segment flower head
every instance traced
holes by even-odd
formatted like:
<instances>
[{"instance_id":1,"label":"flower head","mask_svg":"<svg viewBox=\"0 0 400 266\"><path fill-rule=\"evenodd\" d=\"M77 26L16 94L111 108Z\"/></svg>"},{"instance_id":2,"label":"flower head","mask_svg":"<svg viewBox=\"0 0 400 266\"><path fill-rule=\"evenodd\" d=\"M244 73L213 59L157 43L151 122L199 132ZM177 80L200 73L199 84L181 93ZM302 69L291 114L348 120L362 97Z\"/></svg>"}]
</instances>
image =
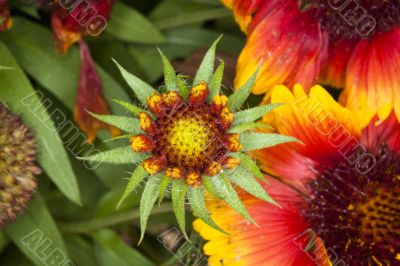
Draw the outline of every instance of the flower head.
<instances>
[{"instance_id":1,"label":"flower head","mask_svg":"<svg viewBox=\"0 0 400 266\"><path fill-rule=\"evenodd\" d=\"M57 50L60 53L66 53L73 44L79 42L83 36L89 34L93 36L99 35L104 28L105 24L108 20L115 0L89 0L85 1L73 2L73 5L67 1L52 3L50 5L52 12L52 16L51 20L54 38Z\"/></svg>"},{"instance_id":2,"label":"flower head","mask_svg":"<svg viewBox=\"0 0 400 266\"><path fill-rule=\"evenodd\" d=\"M281 1L277 0L222 0L225 4L233 10L237 21L247 34L247 43L238 60L235 86L240 87L256 68L261 64L260 74L252 92L259 94L266 94L266 100L270 99L271 89L276 85L283 84L291 88L297 83L302 84L307 91L317 80L322 83L344 89L340 101L356 114L363 128L377 115L383 122L393 111L400 122L400 96L397 92L400 85L396 75L400 70L400 48L397 44L400 38L400 2L396 0L381 1L369 0L356 1L298 0Z\"/></svg>"},{"instance_id":3,"label":"flower head","mask_svg":"<svg viewBox=\"0 0 400 266\"><path fill-rule=\"evenodd\" d=\"M41 169L35 165L37 154L37 145L33 135L30 129L22 123L20 117L10 113L6 105L0 104L0 227L13 220L20 214L23 213L37 187L37 182L35 176L41 173Z\"/></svg>"},{"instance_id":4,"label":"flower head","mask_svg":"<svg viewBox=\"0 0 400 266\"><path fill-rule=\"evenodd\" d=\"M400 263L399 257L400 251L398 243L400 232L398 227L400 195L400 127L393 113L384 123L376 124L377 118L369 124L367 128L362 129L354 113L338 104L324 89L318 86L312 87L308 96L300 85L296 85L292 93L286 87L280 86L273 90L271 97L272 102L284 102L289 103L278 108L263 118L276 128L277 132L290 135L302 141L305 145L290 143L258 151L256 156L263 170L270 175L277 175L291 187L277 181L271 181L271 186L265 189L283 208L268 207L262 202L247 194L241 194L250 213L260 226L258 228L234 216L225 207L219 208L214 217L215 222L232 235L226 236L213 230L199 221L195 221L195 228L209 241L205 246L205 252L211 256L212 265L229 265L234 262L252 265L262 261L265 265L396 265ZM215 247L222 241L229 241L230 245L222 252ZM211 211L222 204L217 202L209 206ZM285 252L286 256L281 256L281 252Z\"/></svg>"},{"instance_id":5,"label":"flower head","mask_svg":"<svg viewBox=\"0 0 400 266\"><path fill-rule=\"evenodd\" d=\"M234 209L248 220L252 221L237 195L231 184L233 183L263 200L273 202L254 177L264 178L253 161L245 152L263 148L294 140L293 138L272 134L251 132L258 124L253 122L278 105L264 106L246 110L239 110L250 93L256 74L239 90L228 97L221 93L222 68L220 67L213 73L213 62L215 58L216 41L206 55L197 73L190 91L186 85L186 81L176 75L168 59L160 52L164 64L165 74L166 92L160 93L118 65L122 74L146 109L124 102L116 101L135 114L136 118L94 115L99 119L128 131L129 146L87 157L85 160L123 163L134 162L139 164L134 171L120 202L124 201L129 194L148 176L142 196L141 207L141 225L143 234L151 208L157 199L162 200L166 194L171 194L174 211L181 229L185 232L184 205L186 197L197 215L211 226L218 228L209 217L204 200L204 189L224 199ZM166 193L169 184L172 184L170 193Z\"/></svg>"}]
</instances>

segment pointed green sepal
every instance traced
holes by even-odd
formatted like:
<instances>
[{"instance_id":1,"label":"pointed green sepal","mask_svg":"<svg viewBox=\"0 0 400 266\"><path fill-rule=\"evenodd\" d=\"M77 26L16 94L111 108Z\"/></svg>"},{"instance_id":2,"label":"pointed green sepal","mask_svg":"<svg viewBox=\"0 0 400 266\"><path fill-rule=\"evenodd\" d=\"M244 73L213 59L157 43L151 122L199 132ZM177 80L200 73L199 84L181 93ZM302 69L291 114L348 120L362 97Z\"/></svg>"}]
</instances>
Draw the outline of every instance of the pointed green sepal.
<instances>
[{"instance_id":1,"label":"pointed green sepal","mask_svg":"<svg viewBox=\"0 0 400 266\"><path fill-rule=\"evenodd\" d=\"M171 180L171 178L167 176L165 176L161 182L160 186L158 202L158 206L160 206L163 200L167 195L168 191L167 190Z\"/></svg>"},{"instance_id":2,"label":"pointed green sepal","mask_svg":"<svg viewBox=\"0 0 400 266\"><path fill-rule=\"evenodd\" d=\"M249 171L251 174L264 181L266 181L266 180L259 167L255 161L247 155L243 153L232 153L231 156L239 160L240 161L240 165Z\"/></svg>"},{"instance_id":3,"label":"pointed green sepal","mask_svg":"<svg viewBox=\"0 0 400 266\"><path fill-rule=\"evenodd\" d=\"M142 104L147 105L147 98L152 95L155 91L152 87L145 82L130 73L121 66L116 60L112 59L119 69L121 73L121 74L127 83L131 88L135 94Z\"/></svg>"},{"instance_id":4,"label":"pointed green sepal","mask_svg":"<svg viewBox=\"0 0 400 266\"><path fill-rule=\"evenodd\" d=\"M174 212L180 229L187 240L188 238L185 226L185 200L186 196L187 188L183 180L174 180L172 186L172 192L171 190L172 198L172 203Z\"/></svg>"},{"instance_id":5,"label":"pointed green sepal","mask_svg":"<svg viewBox=\"0 0 400 266\"><path fill-rule=\"evenodd\" d=\"M213 183L212 181L212 177L208 176L203 176L202 183L202 184L206 190L208 192L215 197L221 199L221 195L219 195L219 194L215 188Z\"/></svg>"},{"instance_id":6,"label":"pointed green sepal","mask_svg":"<svg viewBox=\"0 0 400 266\"><path fill-rule=\"evenodd\" d=\"M213 98L220 93L223 76L224 68L224 63L222 60L220 64L217 68L217 69L212 77L209 88L208 102L212 102Z\"/></svg>"},{"instance_id":7,"label":"pointed green sepal","mask_svg":"<svg viewBox=\"0 0 400 266\"><path fill-rule=\"evenodd\" d=\"M264 188L260 185L252 174L243 167L239 165L233 172L228 175L228 178L241 188L249 193L254 196L260 199L271 203L275 205L280 207L267 193Z\"/></svg>"},{"instance_id":8,"label":"pointed green sepal","mask_svg":"<svg viewBox=\"0 0 400 266\"><path fill-rule=\"evenodd\" d=\"M244 132L240 136L240 142L243 146L243 151L248 151L266 148L278 145L279 144L291 142L299 142L297 139L289 136L282 135L271 133Z\"/></svg>"},{"instance_id":9,"label":"pointed green sepal","mask_svg":"<svg viewBox=\"0 0 400 266\"><path fill-rule=\"evenodd\" d=\"M158 197L159 192L160 180L160 176L156 175L150 177L147 182L141 197L140 208L140 222L141 232L140 239L138 245L140 244L143 239L146 230L147 224L148 219L152 209Z\"/></svg>"},{"instance_id":10,"label":"pointed green sepal","mask_svg":"<svg viewBox=\"0 0 400 266\"><path fill-rule=\"evenodd\" d=\"M248 109L235 113L234 118L233 126L239 125L245 123L253 122L261 118L275 108L281 105L282 104L276 103L274 104L264 105L255 107L250 109Z\"/></svg>"},{"instance_id":11,"label":"pointed green sepal","mask_svg":"<svg viewBox=\"0 0 400 266\"><path fill-rule=\"evenodd\" d=\"M230 110L234 112L239 110L243 104L247 99L250 95L252 89L257 78L259 70L257 68L257 70L245 83L242 87L237 90L229 97L228 106Z\"/></svg>"},{"instance_id":12,"label":"pointed green sepal","mask_svg":"<svg viewBox=\"0 0 400 266\"><path fill-rule=\"evenodd\" d=\"M116 209L119 209L120 206L126 199L137 187L149 174L148 173L143 167L139 165L136 168L132 174L126 187L117 205Z\"/></svg>"},{"instance_id":13,"label":"pointed green sepal","mask_svg":"<svg viewBox=\"0 0 400 266\"><path fill-rule=\"evenodd\" d=\"M89 112L92 116L101 121L105 123L109 124L122 130L129 133L138 133L141 131L138 119L124 116L110 115L100 115Z\"/></svg>"},{"instance_id":14,"label":"pointed green sepal","mask_svg":"<svg viewBox=\"0 0 400 266\"><path fill-rule=\"evenodd\" d=\"M223 230L212 220L206 207L205 201L204 192L202 189L191 187L189 187L188 194L188 199L192 209L195 215L201 219L204 222L211 227L224 234L228 234Z\"/></svg>"},{"instance_id":15,"label":"pointed green sepal","mask_svg":"<svg viewBox=\"0 0 400 266\"><path fill-rule=\"evenodd\" d=\"M182 76L178 76L178 85L179 93L185 101L186 99L187 101L189 94L189 88L188 88L184 79Z\"/></svg>"},{"instance_id":16,"label":"pointed green sepal","mask_svg":"<svg viewBox=\"0 0 400 266\"><path fill-rule=\"evenodd\" d=\"M196 85L203 81L209 84L211 81L212 76L214 71L214 65L215 59L216 47L218 43L222 37L222 34L212 45L209 49L205 55L195 76L194 80L193 85Z\"/></svg>"},{"instance_id":17,"label":"pointed green sepal","mask_svg":"<svg viewBox=\"0 0 400 266\"><path fill-rule=\"evenodd\" d=\"M175 71L171 63L168 58L164 55L162 51L158 48L163 64L164 72L164 77L166 88L167 90L171 91L175 91L179 90L178 81L176 76Z\"/></svg>"},{"instance_id":18,"label":"pointed green sepal","mask_svg":"<svg viewBox=\"0 0 400 266\"><path fill-rule=\"evenodd\" d=\"M231 133L236 133L240 134L244 132L259 129L257 128L262 129L271 130L272 128L271 126L265 123L261 122L248 122L250 123L245 123L234 126L233 126L226 132Z\"/></svg>"},{"instance_id":19,"label":"pointed green sepal","mask_svg":"<svg viewBox=\"0 0 400 266\"><path fill-rule=\"evenodd\" d=\"M211 178L211 182L212 181L216 191L221 196L223 200L227 202L229 206L230 206L245 218L249 221L256 225L257 225L255 221L253 219L249 214L247 210L237 193L233 187L226 178L226 176L222 173L216 176L212 177Z\"/></svg>"},{"instance_id":20,"label":"pointed green sepal","mask_svg":"<svg viewBox=\"0 0 400 266\"><path fill-rule=\"evenodd\" d=\"M82 159L91 162L98 162L114 164L121 164L136 163L141 161L147 158L150 155L143 153L139 153L133 152L130 146L123 146L125 147L121 147L105 151L92 155L85 157L83 157L77 158Z\"/></svg>"},{"instance_id":21,"label":"pointed green sepal","mask_svg":"<svg viewBox=\"0 0 400 266\"><path fill-rule=\"evenodd\" d=\"M146 111L146 110L139 107L130 103L115 99L113 101L126 109L132 113L136 115L137 115L142 112L147 112L145 113L151 114L150 112Z\"/></svg>"}]
</instances>

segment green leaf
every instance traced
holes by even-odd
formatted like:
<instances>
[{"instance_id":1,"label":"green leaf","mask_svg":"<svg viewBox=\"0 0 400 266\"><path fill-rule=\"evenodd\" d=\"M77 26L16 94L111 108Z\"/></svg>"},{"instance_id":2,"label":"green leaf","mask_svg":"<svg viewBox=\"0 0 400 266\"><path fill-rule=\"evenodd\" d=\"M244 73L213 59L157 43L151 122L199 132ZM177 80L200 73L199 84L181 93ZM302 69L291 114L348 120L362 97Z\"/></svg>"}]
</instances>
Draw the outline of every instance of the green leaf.
<instances>
[{"instance_id":1,"label":"green leaf","mask_svg":"<svg viewBox=\"0 0 400 266\"><path fill-rule=\"evenodd\" d=\"M256 197L263 200L271 203L275 205L279 206L266 192L264 188L259 184L251 173L247 171L244 167L240 166L227 176L231 180L241 188Z\"/></svg>"},{"instance_id":2,"label":"green leaf","mask_svg":"<svg viewBox=\"0 0 400 266\"><path fill-rule=\"evenodd\" d=\"M188 194L188 199L194 214L211 227L225 234L228 234L224 231L212 220L206 207L204 193L203 189L191 187L189 187Z\"/></svg>"},{"instance_id":3,"label":"green leaf","mask_svg":"<svg viewBox=\"0 0 400 266\"><path fill-rule=\"evenodd\" d=\"M163 62L164 70L164 77L167 90L172 91L176 91L179 89L178 82L175 72L175 71L172 65L168 59L159 48L158 50L159 52Z\"/></svg>"},{"instance_id":4,"label":"green leaf","mask_svg":"<svg viewBox=\"0 0 400 266\"><path fill-rule=\"evenodd\" d=\"M176 15L156 20L154 23L158 29L162 29L163 30L188 25L205 21L213 19L217 19L227 17L231 15L226 8L210 8L206 10L202 10L194 12L187 14Z\"/></svg>"},{"instance_id":5,"label":"green leaf","mask_svg":"<svg viewBox=\"0 0 400 266\"><path fill-rule=\"evenodd\" d=\"M274 104L264 105L241 111L238 112L234 114L234 121L232 126L235 126L240 124L252 122L261 118L266 114L273 110L275 108L281 105L282 104L276 103Z\"/></svg>"},{"instance_id":6,"label":"green leaf","mask_svg":"<svg viewBox=\"0 0 400 266\"><path fill-rule=\"evenodd\" d=\"M139 245L143 239L145 232L146 232L147 222L152 209L156 201L159 194L160 183L160 179L158 175L154 176L151 176L147 182L144 190L142 194L140 205L140 220L141 234L139 242Z\"/></svg>"},{"instance_id":7,"label":"green leaf","mask_svg":"<svg viewBox=\"0 0 400 266\"><path fill-rule=\"evenodd\" d=\"M76 46L71 47L68 54L61 56L55 51L54 46L50 41L52 38L52 33L49 29L30 20L19 17L13 17L13 26L12 30L2 33L0 37L7 45L19 63L29 75L41 85L53 94L66 106L71 110L74 110L79 77L80 62L78 50ZM105 99L114 99L129 100L128 96L120 85L106 72L100 67L96 65L96 69L101 79L103 87L103 91ZM117 104L110 104L111 113L116 113L123 110Z\"/></svg>"},{"instance_id":8,"label":"green leaf","mask_svg":"<svg viewBox=\"0 0 400 266\"><path fill-rule=\"evenodd\" d=\"M40 266L44 265L56 264L63 265L70 261L69 256L61 235L43 199L39 193L36 193L35 197L28 207L24 215L20 216L16 221L7 225L4 229L7 235L24 254L36 265ZM58 263L50 262L54 259ZM56 256L60 256L57 260Z\"/></svg>"},{"instance_id":9,"label":"green leaf","mask_svg":"<svg viewBox=\"0 0 400 266\"><path fill-rule=\"evenodd\" d=\"M223 174L221 174L211 178L211 182L212 181L215 188L215 189L222 199L227 202L229 206L230 206L245 218L251 222L255 224L257 224L255 222L249 214L234 188L232 186L229 182L229 181L223 179L225 178Z\"/></svg>"},{"instance_id":10,"label":"green leaf","mask_svg":"<svg viewBox=\"0 0 400 266\"><path fill-rule=\"evenodd\" d=\"M185 83L185 82L182 78L178 76L178 86L180 95L182 96L184 100L188 100L187 99L189 95L189 90Z\"/></svg>"},{"instance_id":11,"label":"green leaf","mask_svg":"<svg viewBox=\"0 0 400 266\"><path fill-rule=\"evenodd\" d=\"M240 142L243 146L243 151L248 151L266 148L274 146L280 144L290 142L299 142L298 140L292 137L271 133L270 133L245 132L247 133L242 133L240 136Z\"/></svg>"},{"instance_id":12,"label":"green leaf","mask_svg":"<svg viewBox=\"0 0 400 266\"><path fill-rule=\"evenodd\" d=\"M120 71L123 77L127 83L132 89L136 96L141 102L142 104L146 106L147 104L147 98L152 95L155 91L152 87L137 77L128 72L120 65L113 59L114 63L116 64Z\"/></svg>"},{"instance_id":13,"label":"green leaf","mask_svg":"<svg viewBox=\"0 0 400 266\"><path fill-rule=\"evenodd\" d=\"M64 237L68 250L71 255L71 258L76 265L94 266L98 266L96 259L94 255L94 250L91 243L90 243L82 236L77 235L73 234L66 234Z\"/></svg>"},{"instance_id":14,"label":"green leaf","mask_svg":"<svg viewBox=\"0 0 400 266\"><path fill-rule=\"evenodd\" d=\"M8 70L12 70L13 68L12 67L4 66L0 66L0 71Z\"/></svg>"},{"instance_id":15,"label":"green leaf","mask_svg":"<svg viewBox=\"0 0 400 266\"><path fill-rule=\"evenodd\" d=\"M118 210L120 206L126 199L136 188L149 174L148 173L143 167L139 165L136 168L132 174L128 183L117 205L117 208Z\"/></svg>"},{"instance_id":16,"label":"green leaf","mask_svg":"<svg viewBox=\"0 0 400 266\"><path fill-rule=\"evenodd\" d=\"M78 184L66 151L59 139L56 128L49 115L37 94L32 87L28 79L24 74L7 48L1 41L0 43L0 56L2 63L13 68L13 70L5 71L0 71L0 99L6 102L10 107L13 112L21 115L24 122L32 128L39 145L40 151L39 162L50 178L56 185L64 195L77 204L81 204L81 199Z\"/></svg>"},{"instance_id":17,"label":"green leaf","mask_svg":"<svg viewBox=\"0 0 400 266\"><path fill-rule=\"evenodd\" d=\"M147 111L130 103L126 102L116 99L113 100L113 101L118 104L120 105L132 113L136 115L137 115L142 112L147 112L145 113L151 114Z\"/></svg>"},{"instance_id":18,"label":"green leaf","mask_svg":"<svg viewBox=\"0 0 400 266\"><path fill-rule=\"evenodd\" d=\"M193 85L197 85L198 84L202 81L204 81L209 84L211 80L213 73L214 69L215 55L216 51L216 47L222 36L221 36L216 40L214 42L205 55L195 76L194 80Z\"/></svg>"},{"instance_id":19,"label":"green leaf","mask_svg":"<svg viewBox=\"0 0 400 266\"><path fill-rule=\"evenodd\" d=\"M252 130L254 130L258 128L265 129L272 129L272 127L267 124L263 122L252 122L248 123L245 123L234 126L232 126L229 130L228 128L228 133L236 133L240 134L247 131Z\"/></svg>"},{"instance_id":20,"label":"green leaf","mask_svg":"<svg viewBox=\"0 0 400 266\"><path fill-rule=\"evenodd\" d=\"M251 174L257 177L262 180L266 180L260 169L255 161L247 155L243 153L234 153L230 155L240 160L240 165L247 169Z\"/></svg>"},{"instance_id":21,"label":"green leaf","mask_svg":"<svg viewBox=\"0 0 400 266\"><path fill-rule=\"evenodd\" d=\"M124 131L131 133L138 133L141 131L140 126L139 120L135 118L125 117L126 116L108 115L103 115L95 114L91 112L89 112L92 116L101 121L116 127Z\"/></svg>"},{"instance_id":22,"label":"green leaf","mask_svg":"<svg viewBox=\"0 0 400 266\"><path fill-rule=\"evenodd\" d=\"M183 180L174 180L172 184L172 199L173 209L180 229L187 240L188 238L185 227L185 201L187 189L187 187L184 183Z\"/></svg>"},{"instance_id":23,"label":"green leaf","mask_svg":"<svg viewBox=\"0 0 400 266\"><path fill-rule=\"evenodd\" d=\"M160 206L165 196L166 196L167 190L171 180L168 176L165 176L161 182L160 187L158 203L158 206Z\"/></svg>"},{"instance_id":24,"label":"green leaf","mask_svg":"<svg viewBox=\"0 0 400 266\"><path fill-rule=\"evenodd\" d=\"M95 241L95 255L97 259L98 265L103 266L108 266L112 265L121 266L155 266L155 264L150 261L137 250L133 248L124 242L119 235L118 235L113 231L109 229L98 230L93 236Z\"/></svg>"},{"instance_id":25,"label":"green leaf","mask_svg":"<svg viewBox=\"0 0 400 266\"><path fill-rule=\"evenodd\" d=\"M136 163L140 162L148 157L148 154L143 153L139 153L133 152L130 146L123 146L125 147L121 147L105 151L92 155L85 157L79 159L81 159L92 162L100 162L112 164L121 164Z\"/></svg>"},{"instance_id":26,"label":"green leaf","mask_svg":"<svg viewBox=\"0 0 400 266\"><path fill-rule=\"evenodd\" d=\"M147 18L134 9L119 2L114 5L111 15L111 19L107 25L106 32L119 39L123 41L138 43L153 44L163 43L165 40L164 36L161 33Z\"/></svg>"},{"instance_id":27,"label":"green leaf","mask_svg":"<svg viewBox=\"0 0 400 266\"><path fill-rule=\"evenodd\" d=\"M217 68L217 69L212 77L210 85L209 92L208 101L211 102L212 102L213 98L220 93L221 86L223 77L224 69L224 63L222 60L220 64Z\"/></svg>"},{"instance_id":28,"label":"green leaf","mask_svg":"<svg viewBox=\"0 0 400 266\"><path fill-rule=\"evenodd\" d=\"M235 111L239 110L250 94L254 84L257 78L258 74L259 71L257 70L245 83L242 87L235 91L229 98L228 105L231 111Z\"/></svg>"}]
</instances>

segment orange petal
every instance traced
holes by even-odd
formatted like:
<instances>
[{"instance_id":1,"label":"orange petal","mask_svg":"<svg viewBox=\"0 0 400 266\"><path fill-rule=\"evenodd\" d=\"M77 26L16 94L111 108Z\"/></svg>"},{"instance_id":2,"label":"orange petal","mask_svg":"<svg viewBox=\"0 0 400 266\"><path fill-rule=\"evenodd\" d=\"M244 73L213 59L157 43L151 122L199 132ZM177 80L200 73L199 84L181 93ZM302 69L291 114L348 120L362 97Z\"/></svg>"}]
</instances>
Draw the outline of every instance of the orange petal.
<instances>
[{"instance_id":1,"label":"orange petal","mask_svg":"<svg viewBox=\"0 0 400 266\"><path fill-rule=\"evenodd\" d=\"M237 68L237 73L234 84L236 89L241 87L256 71L259 66L260 71L252 92L258 94L268 93L275 85L282 84L292 87L296 83L301 83L307 90L315 83L321 64L326 56L327 49L327 35L322 33L320 25L314 14L314 10L300 11L298 7L298 1L294 0L280 1L282 0L272 0L268 1L263 1L262 7L257 11L253 20L250 25L246 44L239 57Z\"/></svg>"},{"instance_id":2,"label":"orange petal","mask_svg":"<svg viewBox=\"0 0 400 266\"><path fill-rule=\"evenodd\" d=\"M155 144L153 140L147 135L143 134L139 135L137 135L132 137L130 140L131 146L133 151L138 152L150 152L155 148Z\"/></svg>"},{"instance_id":3,"label":"orange petal","mask_svg":"<svg viewBox=\"0 0 400 266\"><path fill-rule=\"evenodd\" d=\"M231 157L227 157L223 162L223 166L228 169L233 169L237 167L240 163L240 161L236 158Z\"/></svg>"},{"instance_id":4,"label":"orange petal","mask_svg":"<svg viewBox=\"0 0 400 266\"><path fill-rule=\"evenodd\" d=\"M154 175L164 170L166 166L167 162L165 156L157 156L159 157L154 156L147 159L142 162L143 167L150 175Z\"/></svg>"},{"instance_id":5,"label":"orange petal","mask_svg":"<svg viewBox=\"0 0 400 266\"><path fill-rule=\"evenodd\" d=\"M295 85L293 94L286 88L282 86L275 88L272 94L272 102L277 103L289 103L279 107L272 112L275 116L276 120L274 125L280 134L289 135L295 137L304 143L304 145L297 145L303 154L316 161L329 165L343 158L342 152L348 145L352 145L359 140L361 132L359 123L353 113L336 102L329 93L319 86L312 87L308 97L300 85Z\"/></svg>"},{"instance_id":6,"label":"orange petal","mask_svg":"<svg viewBox=\"0 0 400 266\"><path fill-rule=\"evenodd\" d=\"M177 167L166 168L166 175L171 178L174 179L179 179L184 178L185 174L185 173L184 169Z\"/></svg>"},{"instance_id":7,"label":"orange petal","mask_svg":"<svg viewBox=\"0 0 400 266\"><path fill-rule=\"evenodd\" d=\"M79 42L82 36L82 34L78 31L71 31L66 29L61 20L59 16L55 13L53 13L52 16L51 21L53 32L53 36L55 43L57 51L61 54L65 54L73 44Z\"/></svg>"},{"instance_id":8,"label":"orange petal","mask_svg":"<svg viewBox=\"0 0 400 266\"><path fill-rule=\"evenodd\" d=\"M164 93L162 96L164 104L169 113L176 111L179 108L184 104L184 102L181 96L175 91L171 91Z\"/></svg>"},{"instance_id":9,"label":"orange petal","mask_svg":"<svg viewBox=\"0 0 400 266\"><path fill-rule=\"evenodd\" d=\"M214 161L212 162L211 162L205 170L205 174L209 176L213 176L219 173L222 169L222 167L220 163Z\"/></svg>"},{"instance_id":10,"label":"orange petal","mask_svg":"<svg viewBox=\"0 0 400 266\"><path fill-rule=\"evenodd\" d=\"M228 134L225 140L225 144L228 150L234 152L240 151L242 148L242 146L239 140L240 135L238 134Z\"/></svg>"},{"instance_id":11,"label":"orange petal","mask_svg":"<svg viewBox=\"0 0 400 266\"><path fill-rule=\"evenodd\" d=\"M106 115L110 113L109 108L103 96L102 89L102 85L89 51L87 45L83 42L81 42L80 46L81 66L79 82L74 115L74 119L81 129L87 136L88 142L92 142L96 137L96 133L101 129L108 129L111 133L112 136L117 136L120 134L120 130L116 128L99 121L89 114L88 111L98 114Z\"/></svg>"},{"instance_id":12,"label":"orange petal","mask_svg":"<svg viewBox=\"0 0 400 266\"><path fill-rule=\"evenodd\" d=\"M302 199L286 186L272 179L266 190L283 208L280 208L258 199L240 191L239 194L250 215L259 226L252 224L222 201L208 197L207 206L212 218L228 235L222 233L210 227L199 219L194 221L193 227L207 242L204 246L204 253L209 256L209 262L210 266L220 265L266 265L293 266L297 265L306 266L316 265L314 261L314 250L305 251L310 238L307 225L301 215L300 208L302 204Z\"/></svg>"},{"instance_id":13,"label":"orange petal","mask_svg":"<svg viewBox=\"0 0 400 266\"><path fill-rule=\"evenodd\" d=\"M158 132L158 128L156 124L152 119L149 114L142 112L140 114L139 112L140 125L141 129L145 131L147 133L151 135L153 135L157 133Z\"/></svg>"},{"instance_id":14,"label":"orange petal","mask_svg":"<svg viewBox=\"0 0 400 266\"><path fill-rule=\"evenodd\" d=\"M393 109L399 122L400 122L400 81L399 77L400 63L400 28L396 27L389 32L381 33L368 40L363 40L358 43L348 65L346 76L346 80L345 89L340 99L342 103L355 112L360 122L362 127L366 127L376 114L382 121L388 118Z\"/></svg>"},{"instance_id":15,"label":"orange petal","mask_svg":"<svg viewBox=\"0 0 400 266\"><path fill-rule=\"evenodd\" d=\"M8 30L12 27L12 19L11 19L7 0L0 0L0 32L2 32Z\"/></svg>"},{"instance_id":16,"label":"orange petal","mask_svg":"<svg viewBox=\"0 0 400 266\"><path fill-rule=\"evenodd\" d=\"M201 185L201 177L199 173L195 172L190 172L186 177L186 183L190 186L197 187Z\"/></svg>"},{"instance_id":17,"label":"orange petal","mask_svg":"<svg viewBox=\"0 0 400 266\"><path fill-rule=\"evenodd\" d=\"M197 106L201 105L205 103L209 92L207 83L206 83L203 81L201 81L200 84L197 85L192 88L189 95L188 101L190 106Z\"/></svg>"},{"instance_id":18,"label":"orange petal","mask_svg":"<svg viewBox=\"0 0 400 266\"><path fill-rule=\"evenodd\" d=\"M211 104L211 112L215 114L220 114L223 109L227 106L228 101L228 97L224 95L216 95L213 100Z\"/></svg>"},{"instance_id":19,"label":"orange petal","mask_svg":"<svg viewBox=\"0 0 400 266\"><path fill-rule=\"evenodd\" d=\"M234 116L232 112L230 112L229 108L225 108L221 111L220 115L220 119L219 122L220 127L225 130L229 128L232 124L234 119Z\"/></svg>"},{"instance_id":20,"label":"orange petal","mask_svg":"<svg viewBox=\"0 0 400 266\"><path fill-rule=\"evenodd\" d=\"M162 95L159 94L155 92L152 95L148 97L147 102L149 108L151 112L155 114L156 116L160 118L165 116L166 114L166 108L164 104Z\"/></svg>"}]
</instances>

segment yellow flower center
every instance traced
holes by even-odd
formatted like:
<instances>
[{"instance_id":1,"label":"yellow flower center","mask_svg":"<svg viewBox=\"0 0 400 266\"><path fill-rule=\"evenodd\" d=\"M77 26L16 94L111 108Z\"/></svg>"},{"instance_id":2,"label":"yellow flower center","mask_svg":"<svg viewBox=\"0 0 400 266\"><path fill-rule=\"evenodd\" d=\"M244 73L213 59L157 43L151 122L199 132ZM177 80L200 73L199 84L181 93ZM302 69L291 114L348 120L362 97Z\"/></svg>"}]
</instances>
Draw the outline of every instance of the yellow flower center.
<instances>
[{"instance_id":1,"label":"yellow flower center","mask_svg":"<svg viewBox=\"0 0 400 266\"><path fill-rule=\"evenodd\" d=\"M206 124L201 121L194 119L188 118L190 119L184 119L177 121L173 127L170 131L168 138L168 142L171 147L174 147L174 151L178 156L182 157L189 153L193 158L199 158L206 151L207 147L207 143L212 133Z\"/></svg>"}]
</instances>

